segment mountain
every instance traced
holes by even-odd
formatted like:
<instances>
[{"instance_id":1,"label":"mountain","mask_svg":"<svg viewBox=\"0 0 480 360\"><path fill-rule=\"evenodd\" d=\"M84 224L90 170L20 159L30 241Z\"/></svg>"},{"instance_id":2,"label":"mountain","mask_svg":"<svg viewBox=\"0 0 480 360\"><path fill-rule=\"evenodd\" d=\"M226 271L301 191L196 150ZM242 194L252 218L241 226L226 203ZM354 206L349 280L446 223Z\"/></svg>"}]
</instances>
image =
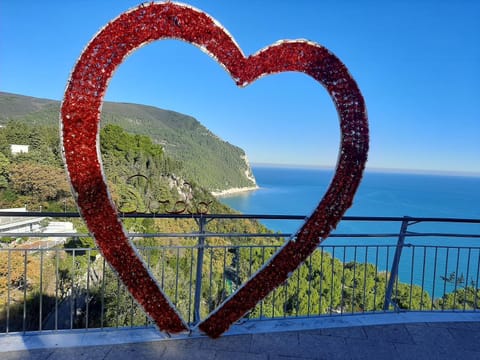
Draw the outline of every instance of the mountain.
<instances>
[{"instance_id":1,"label":"mountain","mask_svg":"<svg viewBox=\"0 0 480 360\"><path fill-rule=\"evenodd\" d=\"M162 145L166 154L175 160L181 162L186 173L181 175L187 175L201 186L213 192L219 192L233 188L253 187L257 186L245 153L242 149L221 139L210 131L193 117L176 112L144 105L125 103L104 102L103 107L101 125L115 124L120 126L130 133L150 136L154 143ZM9 121L13 120L34 125L58 126L60 106L60 101L38 98L8 93L0 92L0 125L4 125Z\"/></svg>"}]
</instances>

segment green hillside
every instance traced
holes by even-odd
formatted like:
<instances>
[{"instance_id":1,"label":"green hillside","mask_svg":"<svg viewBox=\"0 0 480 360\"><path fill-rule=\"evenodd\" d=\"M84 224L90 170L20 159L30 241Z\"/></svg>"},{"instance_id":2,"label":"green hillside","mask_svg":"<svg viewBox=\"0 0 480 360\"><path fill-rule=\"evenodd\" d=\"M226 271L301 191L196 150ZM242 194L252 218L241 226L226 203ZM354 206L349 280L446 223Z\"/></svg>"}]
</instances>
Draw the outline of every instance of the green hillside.
<instances>
[{"instance_id":1,"label":"green hillside","mask_svg":"<svg viewBox=\"0 0 480 360\"><path fill-rule=\"evenodd\" d=\"M250 187L255 185L249 164L243 150L220 139L192 117L172 111L164 110L150 106L134 104L104 102L102 116L102 126L109 124L117 124L130 133L144 135L148 135L157 144L162 145L166 154L173 159L182 163L182 171L179 175L186 176L194 180L201 186L211 191L218 191L236 187ZM0 125L5 125L12 120L36 126L58 126L60 102L56 101L0 92Z\"/></svg>"}]
</instances>

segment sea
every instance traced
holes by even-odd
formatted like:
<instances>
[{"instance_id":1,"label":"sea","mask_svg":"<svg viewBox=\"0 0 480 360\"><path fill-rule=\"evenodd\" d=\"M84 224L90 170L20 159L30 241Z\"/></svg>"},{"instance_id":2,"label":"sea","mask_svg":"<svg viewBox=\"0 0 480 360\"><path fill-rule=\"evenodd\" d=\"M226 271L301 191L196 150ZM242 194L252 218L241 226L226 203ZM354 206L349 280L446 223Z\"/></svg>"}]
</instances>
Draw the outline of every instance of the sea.
<instances>
[{"instance_id":1,"label":"sea","mask_svg":"<svg viewBox=\"0 0 480 360\"><path fill-rule=\"evenodd\" d=\"M366 170L351 207L344 216L381 217L414 217L480 219L480 176L470 176L418 173L372 171ZM406 238L399 269L399 281L419 285L435 297L441 296L443 292L451 291L463 284L479 284L480 242L480 223L448 223L426 222L409 225L409 232L429 233L433 235ZM296 215L309 216L316 207L329 185L333 175L333 169L285 167L254 165L252 169L259 186L258 190L221 197L219 201L244 214ZM343 236L343 234L396 234L400 232L401 221L376 222L368 221L349 221L343 220L332 234L338 234L322 243L325 249L336 252L335 256L343 261L371 262L377 265L379 269L390 271L398 236L356 237ZM285 234L294 234L305 220L260 220L264 225L273 231ZM473 235L473 237L454 237L440 236L446 233ZM454 272L456 281L444 282ZM407 244L418 245L414 249Z\"/></svg>"}]
</instances>

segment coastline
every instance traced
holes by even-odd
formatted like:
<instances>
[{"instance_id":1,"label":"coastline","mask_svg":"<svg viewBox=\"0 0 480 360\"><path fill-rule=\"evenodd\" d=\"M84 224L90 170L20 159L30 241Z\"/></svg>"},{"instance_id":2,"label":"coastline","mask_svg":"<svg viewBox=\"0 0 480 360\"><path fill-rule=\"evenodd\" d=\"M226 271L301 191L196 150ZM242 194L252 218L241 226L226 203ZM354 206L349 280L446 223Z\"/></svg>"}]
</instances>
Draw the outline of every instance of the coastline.
<instances>
[{"instance_id":1,"label":"coastline","mask_svg":"<svg viewBox=\"0 0 480 360\"><path fill-rule=\"evenodd\" d=\"M255 191L261 188L257 185L249 187L233 188L232 188L220 191L211 191L211 194L215 197L224 197L238 194L239 193L254 191Z\"/></svg>"}]
</instances>

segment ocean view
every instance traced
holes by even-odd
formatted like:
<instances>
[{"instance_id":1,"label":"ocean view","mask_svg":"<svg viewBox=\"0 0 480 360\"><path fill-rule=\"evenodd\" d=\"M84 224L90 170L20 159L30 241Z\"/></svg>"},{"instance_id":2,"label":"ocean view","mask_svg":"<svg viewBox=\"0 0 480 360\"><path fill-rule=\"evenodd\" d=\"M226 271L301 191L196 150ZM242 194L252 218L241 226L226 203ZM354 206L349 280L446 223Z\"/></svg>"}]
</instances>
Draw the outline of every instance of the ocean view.
<instances>
[{"instance_id":1,"label":"ocean view","mask_svg":"<svg viewBox=\"0 0 480 360\"><path fill-rule=\"evenodd\" d=\"M480 218L480 177L455 176L401 173L371 172L367 170L354 199L352 207L347 211L346 216L394 216L468 218ZM272 167L267 166L253 166L253 171L260 189L256 191L239 193L221 198L221 201L244 214L267 214L310 215L320 200L328 186L333 174L333 170L306 168ZM300 225L286 222L268 221L264 223L273 230L284 232L294 232Z\"/></svg>"},{"instance_id":2,"label":"ocean view","mask_svg":"<svg viewBox=\"0 0 480 360\"><path fill-rule=\"evenodd\" d=\"M480 218L480 177L456 176L423 174L370 172L367 170L354 200L353 206L347 211L346 216L411 217ZM296 168L261 166L253 166L253 171L260 189L220 198L222 202L245 214L310 215L323 195L331 180L333 170L306 168ZM435 279L426 279L423 285L430 294L441 295L444 283L440 277L451 273L476 275L479 259L479 239L426 237L422 238L407 238L406 242L422 246L413 255L411 248L405 247L401 258L411 259L402 263L399 272L400 280L421 285L421 271L414 272L411 280L411 264L421 264L426 257L426 271L433 274L433 266L438 270ZM392 262L394 247L381 249L380 254L371 250L365 255L365 248L348 248L346 252L337 247L337 258L346 261L377 262L379 268L383 269ZM335 233L399 233L401 222L388 222L382 223L341 221ZM412 231L480 234L480 224L423 223L408 227ZM398 238L329 238L323 243L329 252L329 246L348 245L395 245ZM294 233L301 225L303 221L263 220L262 223L272 230L284 233ZM465 249L452 250L448 253L442 248L433 248L434 245L461 246ZM453 290L454 284L447 284L446 291Z\"/></svg>"}]
</instances>

